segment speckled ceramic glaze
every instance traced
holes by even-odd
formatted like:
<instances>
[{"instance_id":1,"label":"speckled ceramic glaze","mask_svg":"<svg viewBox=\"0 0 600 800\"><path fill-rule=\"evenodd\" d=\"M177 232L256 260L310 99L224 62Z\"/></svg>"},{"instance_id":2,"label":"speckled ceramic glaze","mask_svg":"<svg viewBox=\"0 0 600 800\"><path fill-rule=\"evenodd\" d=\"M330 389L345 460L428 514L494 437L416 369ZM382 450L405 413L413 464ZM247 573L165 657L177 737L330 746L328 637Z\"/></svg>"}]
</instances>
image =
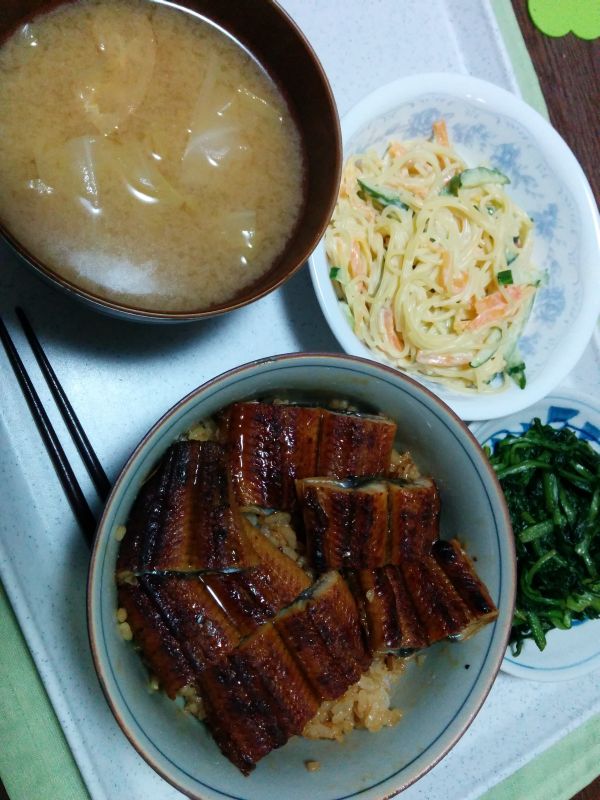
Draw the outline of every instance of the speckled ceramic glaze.
<instances>
[{"instance_id":1,"label":"speckled ceramic glaze","mask_svg":"<svg viewBox=\"0 0 600 800\"><path fill-rule=\"evenodd\" d=\"M253 363L223 375L193 392L165 415L138 447L119 477L101 521L92 557L88 595L89 631L95 665L105 693L120 726L143 757L168 780L194 798L245 800L307 800L375 799L390 796L419 778L454 745L476 714L492 684L504 652L512 613L515 575L514 552L506 508L493 472L470 432L446 406L417 383L388 368L370 362L344 356L294 355ZM308 741L298 737L265 758L247 779L221 755L204 726L181 712L167 697L147 692L148 677L136 651L119 636L115 620L116 605L115 566L118 547L114 529L124 523L141 484L165 449L192 425L235 400L269 394L282 390L306 395L317 391L333 397L346 397L374 406L398 421L398 446L410 450L423 472L434 476L439 485L442 507L442 536L460 536L499 608L499 619L466 642L445 642L428 649L422 665L411 664L399 682L394 699L405 715L400 724L375 734L355 730L343 743ZM305 760L319 760L319 772L307 772Z\"/></svg>"},{"instance_id":2,"label":"speckled ceramic glaze","mask_svg":"<svg viewBox=\"0 0 600 800\"><path fill-rule=\"evenodd\" d=\"M574 623L569 631L557 630L548 632L546 648L541 652L531 640L526 642L520 655L516 657L508 649L502 664L502 669L511 675L537 681L555 681L575 679L595 670L600 670L600 619ZM509 434L518 435L529 428L531 421L536 418L558 430L566 427L600 451L600 413L597 400L580 392L557 392L519 413L503 419L473 426L475 434L481 443L493 447L496 442Z\"/></svg>"},{"instance_id":3,"label":"speckled ceramic glaze","mask_svg":"<svg viewBox=\"0 0 600 800\"><path fill-rule=\"evenodd\" d=\"M499 394L461 394L421 379L465 420L490 419L520 410L546 395L570 372L590 340L600 308L600 224L596 204L584 174L567 145L549 123L517 97L486 82L460 75L415 75L382 87L358 103L342 120L344 157L373 148L382 150L391 138L404 139L430 136L433 121L445 118L450 139L470 166L485 165L499 169L510 178L509 194L534 220L534 259L544 277L519 346L527 368L527 387L523 390L513 384ZM345 351L362 357L379 358L355 336L339 306L331 281L323 241L311 258L311 272L318 299L332 330Z\"/></svg>"}]
</instances>

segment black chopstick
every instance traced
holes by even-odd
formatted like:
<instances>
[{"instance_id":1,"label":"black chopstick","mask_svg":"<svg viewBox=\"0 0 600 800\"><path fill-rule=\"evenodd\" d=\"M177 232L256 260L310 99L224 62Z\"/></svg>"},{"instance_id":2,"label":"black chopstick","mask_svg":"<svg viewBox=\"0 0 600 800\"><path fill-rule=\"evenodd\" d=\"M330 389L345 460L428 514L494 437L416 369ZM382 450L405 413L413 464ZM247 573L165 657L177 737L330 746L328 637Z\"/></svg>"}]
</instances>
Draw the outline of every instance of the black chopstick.
<instances>
[{"instance_id":1,"label":"black chopstick","mask_svg":"<svg viewBox=\"0 0 600 800\"><path fill-rule=\"evenodd\" d=\"M0 800L10 800L10 798L6 789L0 777Z\"/></svg>"},{"instance_id":2,"label":"black chopstick","mask_svg":"<svg viewBox=\"0 0 600 800\"><path fill-rule=\"evenodd\" d=\"M80 423L28 319L23 309L17 307L15 311L21 325L65 423L78 450L95 487L99 497L103 502L107 500L111 487L110 483L83 428Z\"/></svg>"},{"instance_id":3,"label":"black chopstick","mask_svg":"<svg viewBox=\"0 0 600 800\"><path fill-rule=\"evenodd\" d=\"M0 317L0 338L45 445L61 483L87 542L92 545L96 525L96 521L91 511L54 429L45 411L38 395L30 379L4 323Z\"/></svg>"}]
</instances>

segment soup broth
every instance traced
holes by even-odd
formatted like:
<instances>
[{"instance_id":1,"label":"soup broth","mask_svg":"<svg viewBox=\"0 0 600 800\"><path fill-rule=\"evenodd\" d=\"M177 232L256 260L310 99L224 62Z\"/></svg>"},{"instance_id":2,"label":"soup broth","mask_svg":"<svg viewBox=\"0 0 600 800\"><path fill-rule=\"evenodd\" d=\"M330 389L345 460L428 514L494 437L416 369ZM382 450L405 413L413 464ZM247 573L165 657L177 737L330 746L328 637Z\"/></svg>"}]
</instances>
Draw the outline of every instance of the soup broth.
<instances>
[{"instance_id":1,"label":"soup broth","mask_svg":"<svg viewBox=\"0 0 600 800\"><path fill-rule=\"evenodd\" d=\"M267 271L290 238L302 207L303 160L298 132L283 97L271 79L239 44L208 22L189 13L145 0L80 0L35 19L15 33L0 50L0 220L28 251L59 275L88 292L136 309L184 312L205 309L228 300Z\"/></svg>"}]
</instances>

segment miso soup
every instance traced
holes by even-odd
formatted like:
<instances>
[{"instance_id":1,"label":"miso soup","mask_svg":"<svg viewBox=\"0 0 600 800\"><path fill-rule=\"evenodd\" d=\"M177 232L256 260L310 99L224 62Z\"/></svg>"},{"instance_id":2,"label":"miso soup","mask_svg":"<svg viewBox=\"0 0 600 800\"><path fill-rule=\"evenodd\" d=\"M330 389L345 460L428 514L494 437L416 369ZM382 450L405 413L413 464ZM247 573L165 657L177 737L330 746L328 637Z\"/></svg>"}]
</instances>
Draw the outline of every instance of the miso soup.
<instances>
[{"instance_id":1,"label":"miso soup","mask_svg":"<svg viewBox=\"0 0 600 800\"><path fill-rule=\"evenodd\" d=\"M80 0L38 17L20 29L0 49L0 218L7 229L32 254L61 277L92 294L138 309L182 312L205 309L228 300L265 273L290 240L303 203L303 159L298 131L282 94L260 65L235 41L211 23L185 11L144 0Z\"/></svg>"}]
</instances>

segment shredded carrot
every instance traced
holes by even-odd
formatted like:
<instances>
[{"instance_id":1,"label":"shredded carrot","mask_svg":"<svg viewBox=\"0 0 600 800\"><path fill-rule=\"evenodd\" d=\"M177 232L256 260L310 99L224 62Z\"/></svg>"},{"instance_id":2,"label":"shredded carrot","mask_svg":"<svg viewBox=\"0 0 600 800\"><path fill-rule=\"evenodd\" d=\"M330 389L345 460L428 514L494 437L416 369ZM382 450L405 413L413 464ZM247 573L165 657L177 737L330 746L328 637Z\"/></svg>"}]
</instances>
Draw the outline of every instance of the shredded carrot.
<instances>
[{"instance_id":1,"label":"shredded carrot","mask_svg":"<svg viewBox=\"0 0 600 800\"><path fill-rule=\"evenodd\" d=\"M497 291L479 300L475 301L475 308L477 315L465 327L471 330L477 330L488 325L492 322L509 317L514 311L514 303L520 302L527 293L534 288L511 285L506 287L501 291Z\"/></svg>"},{"instance_id":2,"label":"shredded carrot","mask_svg":"<svg viewBox=\"0 0 600 800\"><path fill-rule=\"evenodd\" d=\"M449 139L446 124L444 120L439 120L434 122L432 127L435 140L441 145L445 146L449 146Z\"/></svg>"},{"instance_id":3,"label":"shredded carrot","mask_svg":"<svg viewBox=\"0 0 600 800\"><path fill-rule=\"evenodd\" d=\"M366 277L367 273L367 268L364 257L357 242L353 241L351 249L350 262L350 269L352 277Z\"/></svg>"},{"instance_id":4,"label":"shredded carrot","mask_svg":"<svg viewBox=\"0 0 600 800\"><path fill-rule=\"evenodd\" d=\"M504 308L507 304L505 297L499 292L495 292L485 297L477 300L474 303L475 310L478 315L491 311L495 311Z\"/></svg>"},{"instance_id":5,"label":"shredded carrot","mask_svg":"<svg viewBox=\"0 0 600 800\"><path fill-rule=\"evenodd\" d=\"M407 152L405 147L401 143L397 142L393 142L388 148L388 152L390 156L395 157L403 154Z\"/></svg>"},{"instance_id":6,"label":"shredded carrot","mask_svg":"<svg viewBox=\"0 0 600 800\"><path fill-rule=\"evenodd\" d=\"M389 342L393 346L399 350L403 350L404 344L397 334L394 325L393 312L388 308L386 307L381 310L381 320Z\"/></svg>"},{"instance_id":7,"label":"shredded carrot","mask_svg":"<svg viewBox=\"0 0 600 800\"><path fill-rule=\"evenodd\" d=\"M443 250L442 253L440 269L440 282L445 289L454 293L462 291L468 285L468 275L464 270L456 275L452 275L452 257L448 250Z\"/></svg>"},{"instance_id":8,"label":"shredded carrot","mask_svg":"<svg viewBox=\"0 0 600 800\"><path fill-rule=\"evenodd\" d=\"M429 191L429 189L415 187L411 187L409 191L415 196L421 199L425 199Z\"/></svg>"},{"instance_id":9,"label":"shredded carrot","mask_svg":"<svg viewBox=\"0 0 600 800\"><path fill-rule=\"evenodd\" d=\"M470 363L474 356L473 352L461 352L450 354L443 354L431 353L423 351L418 351L416 357L417 362L425 365L436 366L462 366Z\"/></svg>"}]
</instances>

